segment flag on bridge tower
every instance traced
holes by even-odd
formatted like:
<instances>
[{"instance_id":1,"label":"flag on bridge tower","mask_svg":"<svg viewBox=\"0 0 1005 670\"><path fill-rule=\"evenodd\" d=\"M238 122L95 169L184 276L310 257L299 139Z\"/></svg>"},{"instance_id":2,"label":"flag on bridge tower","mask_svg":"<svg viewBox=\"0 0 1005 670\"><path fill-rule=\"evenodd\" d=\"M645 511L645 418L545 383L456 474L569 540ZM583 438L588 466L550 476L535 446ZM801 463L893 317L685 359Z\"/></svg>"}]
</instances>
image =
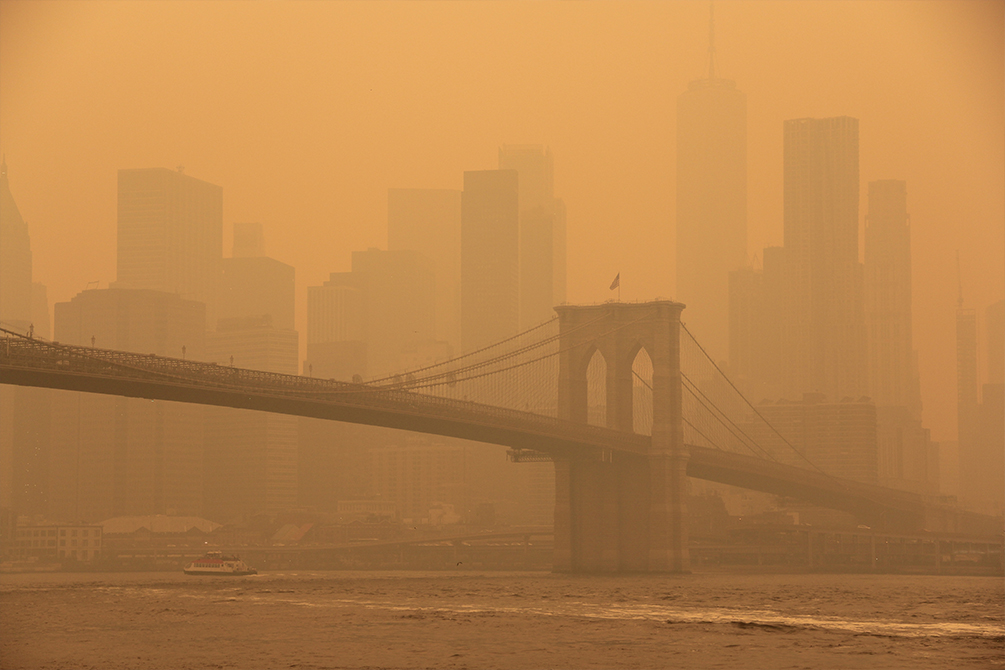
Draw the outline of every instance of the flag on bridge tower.
<instances>
[{"instance_id":1,"label":"flag on bridge tower","mask_svg":"<svg viewBox=\"0 0 1005 670\"><path fill-rule=\"evenodd\" d=\"M613 290L617 288L620 288L620 271L616 276L612 282L610 286L610 290Z\"/></svg>"}]
</instances>

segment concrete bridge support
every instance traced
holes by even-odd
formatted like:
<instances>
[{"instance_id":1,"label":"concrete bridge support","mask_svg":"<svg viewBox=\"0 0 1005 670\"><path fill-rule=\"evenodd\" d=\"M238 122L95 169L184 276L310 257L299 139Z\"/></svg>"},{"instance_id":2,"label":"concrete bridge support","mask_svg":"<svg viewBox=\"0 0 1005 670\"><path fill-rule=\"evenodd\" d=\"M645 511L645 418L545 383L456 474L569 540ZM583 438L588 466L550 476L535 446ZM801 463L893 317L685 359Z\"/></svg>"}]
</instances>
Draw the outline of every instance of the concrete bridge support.
<instances>
[{"instance_id":1,"label":"concrete bridge support","mask_svg":"<svg viewBox=\"0 0 1005 670\"><path fill-rule=\"evenodd\" d=\"M557 306L560 322L559 418L587 423L587 368L595 352L599 351L607 364L607 427L629 432L633 431L633 364L640 349L646 349L653 366L653 422L651 451L644 455L607 451L577 458L555 459L556 487L554 570L561 572L689 572L685 511L687 454L682 432L679 330L682 304L666 301L637 304L611 303L594 306Z\"/></svg>"}]
</instances>

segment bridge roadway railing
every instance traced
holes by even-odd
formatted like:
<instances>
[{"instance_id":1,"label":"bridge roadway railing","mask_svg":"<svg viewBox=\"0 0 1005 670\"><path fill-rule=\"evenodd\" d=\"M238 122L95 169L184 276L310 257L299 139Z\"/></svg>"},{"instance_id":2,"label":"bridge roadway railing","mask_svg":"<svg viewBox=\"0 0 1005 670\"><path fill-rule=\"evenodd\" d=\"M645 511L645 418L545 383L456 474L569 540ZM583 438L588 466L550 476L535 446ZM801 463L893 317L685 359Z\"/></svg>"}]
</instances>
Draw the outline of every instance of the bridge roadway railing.
<instances>
[{"instance_id":1,"label":"bridge roadway railing","mask_svg":"<svg viewBox=\"0 0 1005 670\"><path fill-rule=\"evenodd\" d=\"M651 439L647 436L567 421L544 415L463 400L444 398L402 389L390 389L339 381L231 367L212 363L63 344L9 335L0 342L0 365L7 368L135 381L205 389L295 398L336 405L457 421L551 437L564 443L573 442L633 453L647 453Z\"/></svg>"}]
</instances>

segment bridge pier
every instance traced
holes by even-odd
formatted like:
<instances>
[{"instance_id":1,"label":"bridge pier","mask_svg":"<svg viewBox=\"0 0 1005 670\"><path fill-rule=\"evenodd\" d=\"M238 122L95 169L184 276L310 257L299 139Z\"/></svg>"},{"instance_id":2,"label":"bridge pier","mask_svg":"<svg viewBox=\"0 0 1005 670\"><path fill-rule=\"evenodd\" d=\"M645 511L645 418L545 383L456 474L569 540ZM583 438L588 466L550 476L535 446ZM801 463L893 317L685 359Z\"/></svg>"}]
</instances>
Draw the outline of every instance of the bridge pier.
<instances>
[{"instance_id":1,"label":"bridge pier","mask_svg":"<svg viewBox=\"0 0 1005 670\"><path fill-rule=\"evenodd\" d=\"M595 352L599 351L607 364L607 427L629 432L633 431L634 401L632 365L640 349L646 350L653 365L653 424L651 449L646 455L607 451L580 457L557 458L555 462L556 484L554 570L560 572L689 572L686 519L687 450L683 443L679 354L679 318L684 305L666 300L640 304L611 303L595 306L557 306L560 324L559 418L586 424L588 418L586 369Z\"/></svg>"}]
</instances>

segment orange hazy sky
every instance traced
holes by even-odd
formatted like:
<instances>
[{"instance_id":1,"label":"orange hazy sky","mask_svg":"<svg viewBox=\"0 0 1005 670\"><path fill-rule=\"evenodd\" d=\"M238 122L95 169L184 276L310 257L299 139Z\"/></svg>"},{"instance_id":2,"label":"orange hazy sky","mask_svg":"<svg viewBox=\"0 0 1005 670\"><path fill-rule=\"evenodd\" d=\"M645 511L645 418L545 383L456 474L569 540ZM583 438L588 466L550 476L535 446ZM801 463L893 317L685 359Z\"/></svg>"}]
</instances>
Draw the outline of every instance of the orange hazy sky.
<instances>
[{"instance_id":1,"label":"orange hazy sky","mask_svg":"<svg viewBox=\"0 0 1005 670\"><path fill-rule=\"evenodd\" d=\"M568 206L569 301L606 301L611 278L620 270L624 300L674 297L675 99L689 82L706 74L707 2L16 2L0 3L0 148L7 156L12 192L31 230L35 280L48 285L50 302L68 300L90 282L115 280L117 168L186 166L186 173L223 186L225 256L234 221L262 221L268 252L297 269L298 327L304 333L306 288L349 268L351 251L385 246L387 187L461 188L463 170L495 168L497 147L505 143L546 143L554 152L556 192ZM918 350L926 421L936 439L955 439L955 362L956 254L959 250L966 303L981 310L1005 293L1005 6L1003 2L721 2L716 5L717 69L748 95L750 256L782 241L782 121L790 118L848 115L859 118L863 218L867 181L906 179L913 234L915 346Z\"/></svg>"}]
</instances>

